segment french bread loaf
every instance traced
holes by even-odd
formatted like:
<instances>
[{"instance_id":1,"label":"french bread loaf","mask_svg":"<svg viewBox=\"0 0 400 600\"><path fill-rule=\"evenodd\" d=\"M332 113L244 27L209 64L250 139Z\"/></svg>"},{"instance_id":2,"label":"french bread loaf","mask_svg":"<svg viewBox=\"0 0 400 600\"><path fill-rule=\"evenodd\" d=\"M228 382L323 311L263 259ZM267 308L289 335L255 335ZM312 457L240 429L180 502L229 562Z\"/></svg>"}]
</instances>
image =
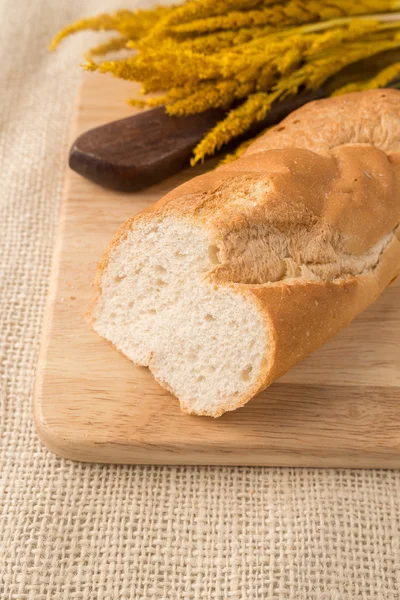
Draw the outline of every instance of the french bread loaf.
<instances>
[{"instance_id":1,"label":"french bread loaf","mask_svg":"<svg viewBox=\"0 0 400 600\"><path fill-rule=\"evenodd\" d=\"M378 297L400 272L400 91L374 90L308 103L253 143L241 159L185 183L122 226L110 244L99 265L97 280L98 293L88 314L94 329L136 364L148 367L158 382L177 396L184 412L217 417L244 404L345 326Z\"/></svg>"}]
</instances>

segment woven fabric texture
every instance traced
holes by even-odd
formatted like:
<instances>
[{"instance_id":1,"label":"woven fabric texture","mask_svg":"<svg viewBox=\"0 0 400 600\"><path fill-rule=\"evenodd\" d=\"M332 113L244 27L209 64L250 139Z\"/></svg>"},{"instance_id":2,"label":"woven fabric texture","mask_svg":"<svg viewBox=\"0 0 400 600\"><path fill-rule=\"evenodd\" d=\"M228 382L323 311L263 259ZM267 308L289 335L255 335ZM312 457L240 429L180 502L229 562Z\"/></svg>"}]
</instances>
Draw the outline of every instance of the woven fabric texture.
<instances>
[{"instance_id":1,"label":"woven fabric texture","mask_svg":"<svg viewBox=\"0 0 400 600\"><path fill-rule=\"evenodd\" d=\"M0 600L362 600L398 600L400 596L400 473L392 471L355 471L253 468L130 467L75 464L56 458L39 444L31 416L32 391L67 154L68 128L81 75L77 64L94 34L83 34L65 42L56 54L48 54L46 47L53 33L71 20L120 6L115 0L0 0L1 45L0 238L0 336L1 394L0 435Z\"/></svg>"}]
</instances>

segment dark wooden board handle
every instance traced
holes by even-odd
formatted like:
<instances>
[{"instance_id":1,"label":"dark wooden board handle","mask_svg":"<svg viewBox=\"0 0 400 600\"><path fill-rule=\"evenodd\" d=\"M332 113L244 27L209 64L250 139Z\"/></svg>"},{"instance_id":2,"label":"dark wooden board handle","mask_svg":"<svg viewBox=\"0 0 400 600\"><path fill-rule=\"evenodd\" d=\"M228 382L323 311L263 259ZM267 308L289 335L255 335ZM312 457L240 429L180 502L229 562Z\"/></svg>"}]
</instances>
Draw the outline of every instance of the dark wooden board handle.
<instances>
[{"instance_id":1,"label":"dark wooden board handle","mask_svg":"<svg viewBox=\"0 0 400 600\"><path fill-rule=\"evenodd\" d=\"M134 192L150 186L178 172L188 166L194 148L204 136L225 114L223 110L209 110L199 114L185 117L168 116L163 107L159 107L92 129L78 137L71 148L69 158L69 167L86 178L104 187L125 192ZM265 119L257 124L247 133L247 137L253 136L265 128L278 122L293 110L311 100L323 97L325 92L318 91L294 97L275 105Z\"/></svg>"}]
</instances>

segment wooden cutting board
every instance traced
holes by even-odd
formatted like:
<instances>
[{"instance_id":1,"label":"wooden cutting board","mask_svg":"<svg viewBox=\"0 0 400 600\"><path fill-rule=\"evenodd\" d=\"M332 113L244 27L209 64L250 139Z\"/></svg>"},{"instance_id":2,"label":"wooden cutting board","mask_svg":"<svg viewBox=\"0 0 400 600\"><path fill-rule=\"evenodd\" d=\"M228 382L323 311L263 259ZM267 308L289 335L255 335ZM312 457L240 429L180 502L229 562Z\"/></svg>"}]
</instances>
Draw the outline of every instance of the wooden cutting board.
<instances>
[{"instance_id":1,"label":"wooden cutting board","mask_svg":"<svg viewBox=\"0 0 400 600\"><path fill-rule=\"evenodd\" d=\"M155 383L147 369L136 367L91 330L83 317L93 293L92 282L97 262L108 241L121 223L200 170L189 170L144 192L127 195L103 190L67 169L64 195L44 326L34 402L34 416L40 438L55 453L74 460L122 463L313 466L338 467L400 467L400 284L395 284L351 325L309 358L301 363L242 409L217 419L188 416L180 412L177 400ZM132 84L97 76L88 78L82 87L75 113L72 137L101 124L133 113L123 100L132 94Z\"/></svg>"}]
</instances>

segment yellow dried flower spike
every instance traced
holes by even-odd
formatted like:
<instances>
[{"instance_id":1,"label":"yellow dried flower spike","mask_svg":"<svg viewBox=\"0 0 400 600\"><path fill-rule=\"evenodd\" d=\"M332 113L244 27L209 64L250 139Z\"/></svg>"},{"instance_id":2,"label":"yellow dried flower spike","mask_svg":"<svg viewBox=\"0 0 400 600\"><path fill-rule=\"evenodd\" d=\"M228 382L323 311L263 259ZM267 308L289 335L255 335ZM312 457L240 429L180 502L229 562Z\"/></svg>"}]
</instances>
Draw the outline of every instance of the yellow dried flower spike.
<instances>
[{"instance_id":1,"label":"yellow dried flower spike","mask_svg":"<svg viewBox=\"0 0 400 600\"><path fill-rule=\"evenodd\" d=\"M90 50L85 68L111 74L117 77L142 82L142 94L159 93L155 96L129 100L136 106L157 106L163 103L170 114L185 115L201 112L210 108L227 108L227 114L203 139L195 149L192 164L202 161L236 137L246 133L255 123L264 119L272 104L300 91L316 89L329 80L332 94L385 85L400 74L400 64L397 60L365 78L344 85L334 78L342 69L363 59L400 47L400 11L400 0L328 0L203 0L190 0L181 5L135 11L123 10L86 19L65 28L53 39L52 48L68 35L82 30L115 31L118 35ZM95 62L90 58L126 48L129 55L114 60Z\"/></svg>"},{"instance_id":2,"label":"yellow dried flower spike","mask_svg":"<svg viewBox=\"0 0 400 600\"><path fill-rule=\"evenodd\" d=\"M352 92L385 87L386 84L394 80L398 76L400 75L400 62L397 62L384 68L376 75L374 77L348 84L341 87L334 91L332 95L339 95Z\"/></svg>"},{"instance_id":3,"label":"yellow dried flower spike","mask_svg":"<svg viewBox=\"0 0 400 600\"><path fill-rule=\"evenodd\" d=\"M206 156L212 155L224 145L231 141L235 137L239 136L249 129L253 123L264 119L272 104L278 97L277 92L269 94L260 92L255 94L250 95L246 101L237 108L231 110L227 117L213 128L197 146L196 146L191 164L193 166L199 162L203 161Z\"/></svg>"},{"instance_id":4,"label":"yellow dried flower spike","mask_svg":"<svg viewBox=\"0 0 400 600\"><path fill-rule=\"evenodd\" d=\"M238 145L234 151L230 153L228 153L219 161L218 166L223 166L221 165L227 164L234 161L242 156L247 149L253 142L255 138L244 141Z\"/></svg>"},{"instance_id":5,"label":"yellow dried flower spike","mask_svg":"<svg viewBox=\"0 0 400 600\"><path fill-rule=\"evenodd\" d=\"M127 47L127 43L129 42L129 38L124 36L113 38L97 46L90 49L86 56L87 56L88 60L93 57L97 56L101 56L112 52L121 50Z\"/></svg>"},{"instance_id":6,"label":"yellow dried flower spike","mask_svg":"<svg viewBox=\"0 0 400 600\"><path fill-rule=\"evenodd\" d=\"M148 33L150 29L154 27L156 23L172 9L172 7L159 6L154 9L148 10L139 10L134 12L127 10L120 10L113 14L101 14L97 16L80 20L62 29L53 39L50 45L50 50L54 50L63 39L74 33L86 30L101 31L116 31L125 36L131 40L135 40L139 39Z\"/></svg>"}]
</instances>

